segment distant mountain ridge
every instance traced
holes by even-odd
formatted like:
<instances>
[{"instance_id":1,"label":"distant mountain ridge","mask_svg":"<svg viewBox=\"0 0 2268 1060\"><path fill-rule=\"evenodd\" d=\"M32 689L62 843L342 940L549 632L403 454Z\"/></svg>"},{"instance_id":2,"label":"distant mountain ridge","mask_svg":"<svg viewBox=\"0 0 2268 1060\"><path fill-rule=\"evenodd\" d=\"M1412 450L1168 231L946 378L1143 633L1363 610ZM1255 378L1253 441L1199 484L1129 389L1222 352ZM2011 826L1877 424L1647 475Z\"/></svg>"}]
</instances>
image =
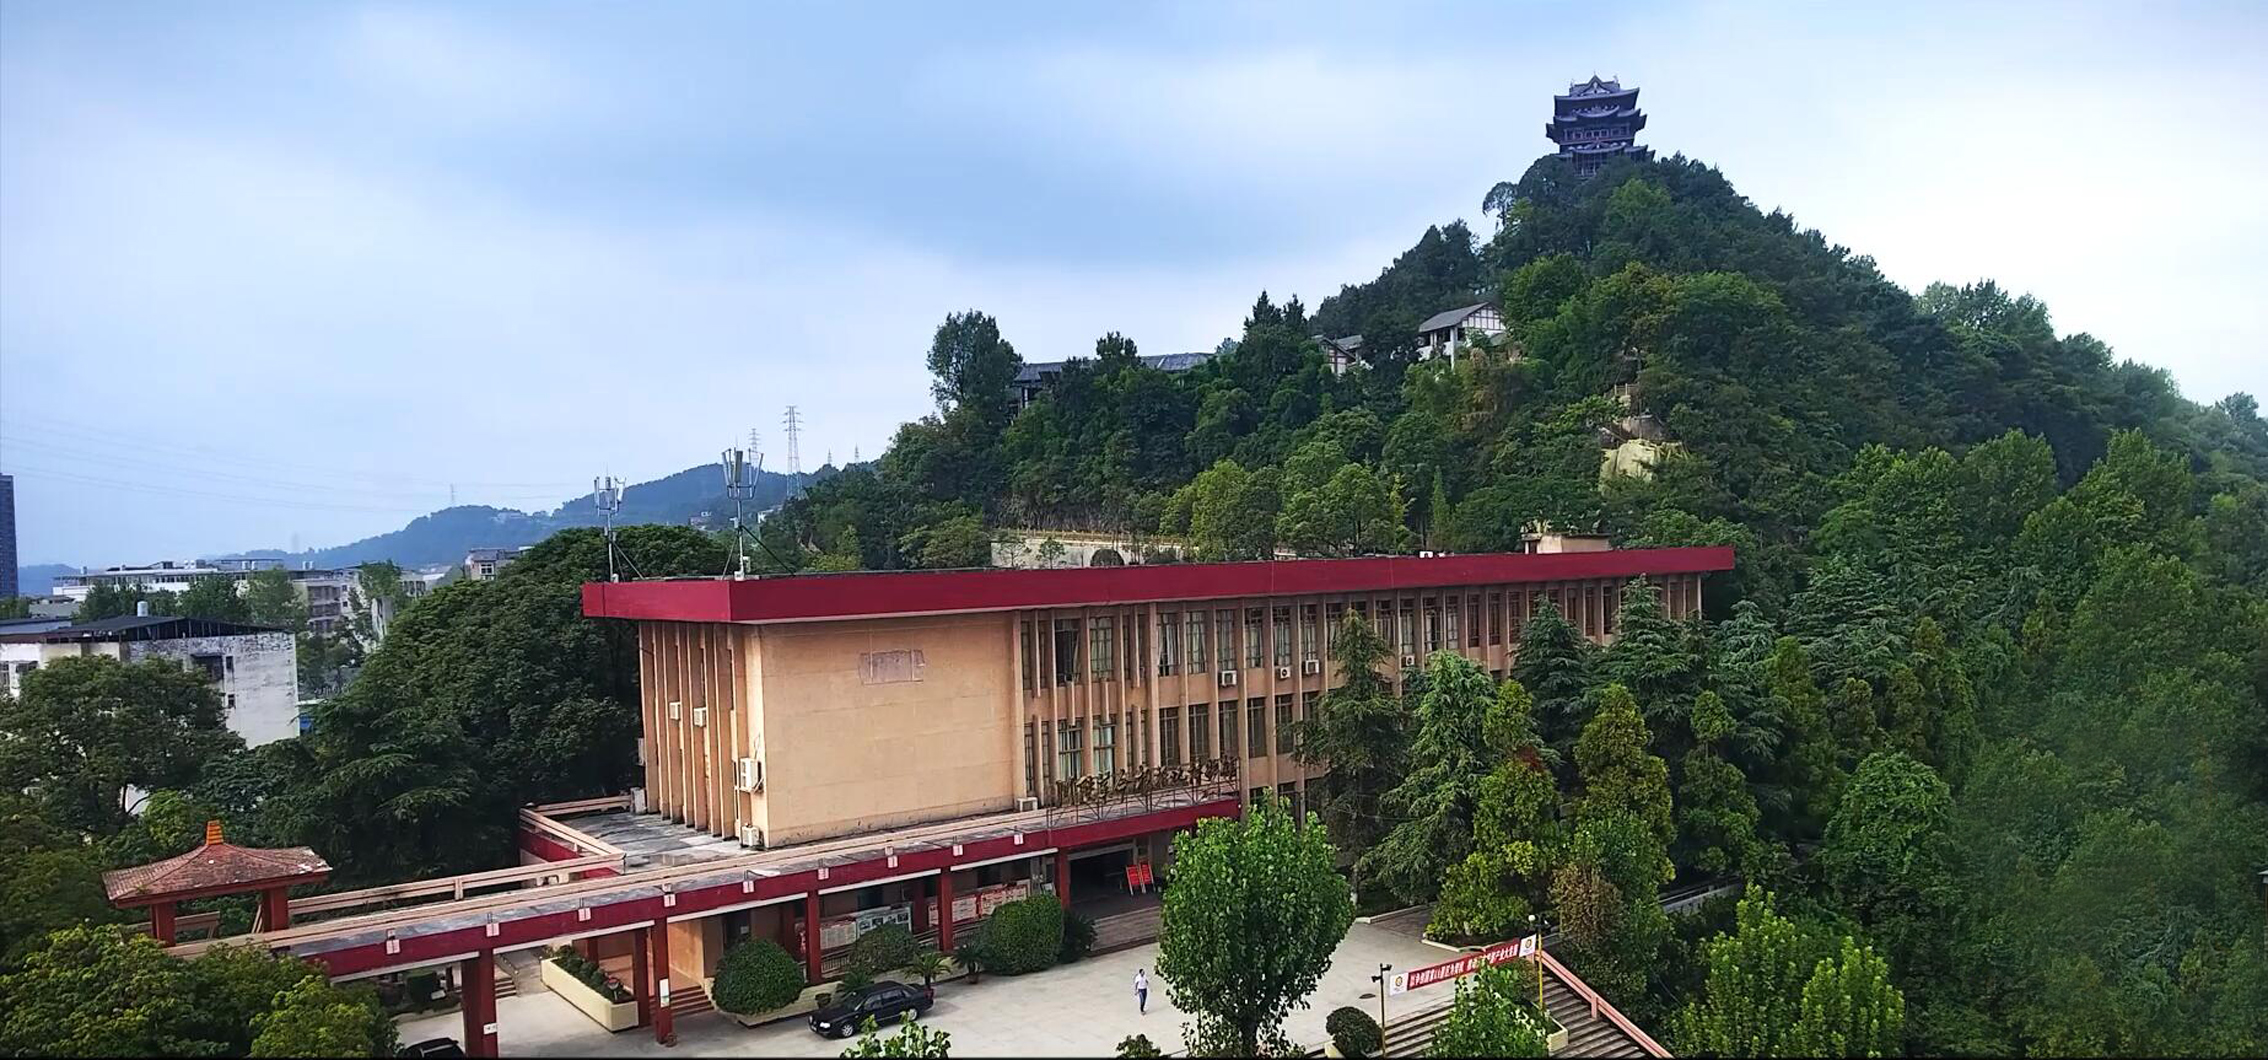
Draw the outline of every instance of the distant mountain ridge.
<instances>
[{"instance_id":1,"label":"distant mountain ridge","mask_svg":"<svg viewBox=\"0 0 2268 1060\"><path fill-rule=\"evenodd\" d=\"M542 513L475 505L455 506L417 517L401 529L333 547L294 552L266 549L231 554L236 556L285 560L290 566L341 567L382 560L415 567L461 562L469 549L530 545L564 528L600 525L594 494L587 493ZM724 495L720 469L712 462L625 488L616 524L689 524L709 512L707 521L721 526L730 516L732 502ZM753 496L744 504L750 515L777 505L788 497L795 481L783 473L755 471ZM830 465L802 476L804 486L831 477L840 470Z\"/></svg>"}]
</instances>

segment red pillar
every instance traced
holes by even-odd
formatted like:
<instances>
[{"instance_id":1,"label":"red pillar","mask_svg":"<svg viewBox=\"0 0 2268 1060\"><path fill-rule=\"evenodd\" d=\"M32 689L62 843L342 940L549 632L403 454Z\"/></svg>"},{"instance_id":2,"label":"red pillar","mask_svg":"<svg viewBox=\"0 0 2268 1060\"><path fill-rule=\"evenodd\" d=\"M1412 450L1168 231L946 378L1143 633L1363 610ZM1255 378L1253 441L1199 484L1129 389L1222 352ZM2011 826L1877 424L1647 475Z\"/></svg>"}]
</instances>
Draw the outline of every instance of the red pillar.
<instances>
[{"instance_id":1,"label":"red pillar","mask_svg":"<svg viewBox=\"0 0 2268 1060\"><path fill-rule=\"evenodd\" d=\"M657 999L653 1009L655 1040L662 1045L675 1045L675 1040L670 978L669 931L665 922L656 922L649 932L653 946L652 962L657 982Z\"/></svg>"},{"instance_id":2,"label":"red pillar","mask_svg":"<svg viewBox=\"0 0 2268 1060\"><path fill-rule=\"evenodd\" d=\"M931 885L926 879L917 879L911 882L911 929L914 934L918 935L929 928Z\"/></svg>"},{"instance_id":3,"label":"red pillar","mask_svg":"<svg viewBox=\"0 0 2268 1060\"><path fill-rule=\"evenodd\" d=\"M460 962L464 1045L469 1057L495 1057L499 1055L496 1028L495 972L493 951L484 950Z\"/></svg>"},{"instance_id":4,"label":"red pillar","mask_svg":"<svg viewBox=\"0 0 2268 1060\"><path fill-rule=\"evenodd\" d=\"M150 907L151 936L162 945L169 946L173 945L176 939L176 903L169 901L159 903Z\"/></svg>"},{"instance_id":5,"label":"red pillar","mask_svg":"<svg viewBox=\"0 0 2268 1060\"><path fill-rule=\"evenodd\" d=\"M805 954L807 965L807 982L813 985L823 982L820 924L820 898L816 890L807 894L805 908Z\"/></svg>"},{"instance_id":6,"label":"red pillar","mask_svg":"<svg viewBox=\"0 0 2268 1060\"><path fill-rule=\"evenodd\" d=\"M648 1026L654 1019L652 1004L651 978L649 966L649 929L642 927L632 930L632 960L633 970L631 986L636 1006L638 1027Z\"/></svg>"},{"instance_id":7,"label":"red pillar","mask_svg":"<svg viewBox=\"0 0 2268 1060\"><path fill-rule=\"evenodd\" d=\"M954 924L952 884L952 869L948 866L939 873L937 886L938 932L938 949L950 956L954 948L953 928Z\"/></svg>"},{"instance_id":8,"label":"red pillar","mask_svg":"<svg viewBox=\"0 0 2268 1060\"><path fill-rule=\"evenodd\" d=\"M1055 853L1055 877L1056 889L1060 904L1067 909L1071 906L1070 882L1068 878L1068 852L1060 849Z\"/></svg>"},{"instance_id":9,"label":"red pillar","mask_svg":"<svg viewBox=\"0 0 2268 1060\"><path fill-rule=\"evenodd\" d=\"M287 888L278 887L263 891L261 897L261 914L264 930L275 931L288 927L290 923Z\"/></svg>"}]
</instances>

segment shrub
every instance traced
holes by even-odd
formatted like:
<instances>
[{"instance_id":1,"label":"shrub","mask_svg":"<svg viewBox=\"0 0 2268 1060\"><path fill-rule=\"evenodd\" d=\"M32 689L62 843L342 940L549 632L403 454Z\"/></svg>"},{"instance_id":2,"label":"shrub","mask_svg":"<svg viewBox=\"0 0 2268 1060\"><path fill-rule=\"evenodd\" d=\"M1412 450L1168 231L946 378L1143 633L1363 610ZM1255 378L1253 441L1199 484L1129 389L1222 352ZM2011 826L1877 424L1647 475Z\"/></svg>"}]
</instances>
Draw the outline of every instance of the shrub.
<instances>
[{"instance_id":1,"label":"shrub","mask_svg":"<svg viewBox=\"0 0 2268 1060\"><path fill-rule=\"evenodd\" d=\"M805 974L802 964L777 943L769 939L755 939L732 946L722 955L717 966L712 999L717 1008L730 1013L750 1015L783 1007L795 1001L805 986Z\"/></svg>"},{"instance_id":2,"label":"shrub","mask_svg":"<svg viewBox=\"0 0 2268 1060\"><path fill-rule=\"evenodd\" d=\"M921 947L907 928L894 924L886 924L868 931L857 938L849 949L847 957L848 967L861 973L870 981L885 974L904 968L911 963Z\"/></svg>"},{"instance_id":3,"label":"shrub","mask_svg":"<svg viewBox=\"0 0 2268 1060\"><path fill-rule=\"evenodd\" d=\"M952 955L955 962L967 972L970 983L979 982L983 971L989 966L981 924L971 928L957 943Z\"/></svg>"},{"instance_id":4,"label":"shrub","mask_svg":"<svg viewBox=\"0 0 2268 1060\"><path fill-rule=\"evenodd\" d=\"M1063 922L1062 940L1058 956L1059 963L1072 963L1084 958L1092 951L1096 938L1096 928L1092 919L1075 912L1066 912Z\"/></svg>"},{"instance_id":5,"label":"shrub","mask_svg":"<svg viewBox=\"0 0 2268 1060\"><path fill-rule=\"evenodd\" d=\"M608 975L598 963L584 956L567 946L561 946L550 959L569 974L591 988L612 1003L623 1003L633 1000L633 995L617 980Z\"/></svg>"},{"instance_id":6,"label":"shrub","mask_svg":"<svg viewBox=\"0 0 2268 1060\"><path fill-rule=\"evenodd\" d=\"M1144 1035L1137 1034L1125 1038L1118 1044L1115 1056L1121 1060L1147 1060L1147 1058L1162 1058L1165 1054Z\"/></svg>"},{"instance_id":7,"label":"shrub","mask_svg":"<svg viewBox=\"0 0 2268 1060\"><path fill-rule=\"evenodd\" d=\"M1001 905L992 916L984 932L986 965L989 970L1003 974L1023 974L1045 970L1056 963L1063 949L1064 915L1058 899L1051 895L1038 894Z\"/></svg>"},{"instance_id":8,"label":"shrub","mask_svg":"<svg viewBox=\"0 0 2268 1060\"><path fill-rule=\"evenodd\" d=\"M1343 1006L1334 1010L1326 1018L1326 1029L1340 1053L1348 1057L1366 1057L1375 1055L1382 1046L1382 1031L1377 1021L1364 1010L1350 1006Z\"/></svg>"}]
</instances>

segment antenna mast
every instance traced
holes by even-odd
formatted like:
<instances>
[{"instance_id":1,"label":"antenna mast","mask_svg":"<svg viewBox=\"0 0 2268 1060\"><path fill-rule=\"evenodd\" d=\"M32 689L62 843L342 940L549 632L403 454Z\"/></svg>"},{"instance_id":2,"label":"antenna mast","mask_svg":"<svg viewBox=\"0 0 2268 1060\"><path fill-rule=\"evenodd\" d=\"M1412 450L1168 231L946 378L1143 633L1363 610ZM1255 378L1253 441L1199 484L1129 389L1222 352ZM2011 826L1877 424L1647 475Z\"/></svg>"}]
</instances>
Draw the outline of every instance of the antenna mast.
<instances>
[{"instance_id":1,"label":"antenna mast","mask_svg":"<svg viewBox=\"0 0 2268 1060\"><path fill-rule=\"evenodd\" d=\"M609 582L620 581L614 565L617 551L614 518L621 506L624 487L622 481L612 476L595 477L593 493L596 506L604 521L604 533L606 545Z\"/></svg>"},{"instance_id":2,"label":"antenna mast","mask_svg":"<svg viewBox=\"0 0 2268 1060\"><path fill-rule=\"evenodd\" d=\"M746 549L745 501L753 492L749 463L749 452L736 448L727 448L721 452L720 461L727 496L734 501L735 511L732 523L735 533L737 567L736 578L748 577L748 560Z\"/></svg>"}]
</instances>

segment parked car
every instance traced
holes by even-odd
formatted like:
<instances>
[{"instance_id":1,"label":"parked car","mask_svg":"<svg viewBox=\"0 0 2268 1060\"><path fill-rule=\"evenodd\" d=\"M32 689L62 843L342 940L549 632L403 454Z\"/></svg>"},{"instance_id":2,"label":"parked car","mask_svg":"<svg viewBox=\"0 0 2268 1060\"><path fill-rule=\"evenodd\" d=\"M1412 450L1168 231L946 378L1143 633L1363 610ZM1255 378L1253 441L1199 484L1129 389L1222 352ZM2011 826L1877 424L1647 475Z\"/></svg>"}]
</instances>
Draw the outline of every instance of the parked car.
<instances>
[{"instance_id":1,"label":"parked car","mask_svg":"<svg viewBox=\"0 0 2268 1060\"><path fill-rule=\"evenodd\" d=\"M829 1005L812 1013L810 1020L814 1032L827 1037L846 1038L857 1034L863 1021L871 1017L879 1026L911 1014L917 1015L927 1013L934 1003L934 993L931 987L913 987L893 981L879 981L863 989L839 992Z\"/></svg>"},{"instance_id":2,"label":"parked car","mask_svg":"<svg viewBox=\"0 0 2268 1060\"><path fill-rule=\"evenodd\" d=\"M399 1056L424 1058L429 1057L458 1058L468 1055L458 1041L450 1037L439 1037L404 1046L399 1051Z\"/></svg>"}]
</instances>

